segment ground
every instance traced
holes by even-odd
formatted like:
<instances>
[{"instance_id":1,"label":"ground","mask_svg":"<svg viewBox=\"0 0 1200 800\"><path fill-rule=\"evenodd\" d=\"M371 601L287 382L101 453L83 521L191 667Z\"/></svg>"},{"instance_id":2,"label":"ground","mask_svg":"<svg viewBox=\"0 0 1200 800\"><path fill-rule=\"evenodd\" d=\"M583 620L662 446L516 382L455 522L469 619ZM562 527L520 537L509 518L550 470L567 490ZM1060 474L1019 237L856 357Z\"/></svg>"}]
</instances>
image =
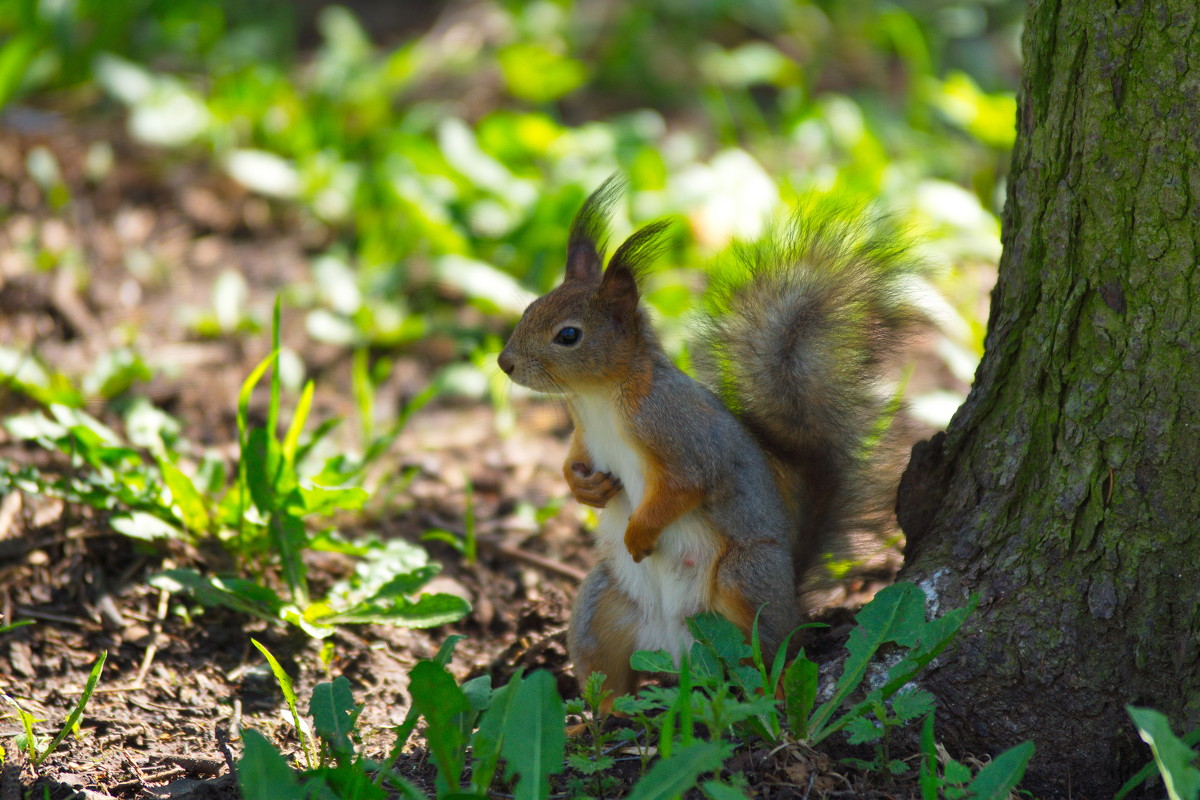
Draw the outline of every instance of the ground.
<instances>
[{"instance_id":1,"label":"ground","mask_svg":"<svg viewBox=\"0 0 1200 800\"><path fill-rule=\"evenodd\" d=\"M489 404L440 398L416 415L371 480L384 487L366 513L337 521L345 532L418 539L431 528L464 529L464 481L472 482L480 553L473 565L444 543L426 543L433 557L446 566L432 589L465 595L474 611L459 624L424 631L378 626L344 627L324 642L220 609L202 610L147 585L147 577L168 565L211 565L212 554L180 546L152 547L112 532L104 514L17 492L0 499L0 626L21 618L35 623L0 634L0 691L17 696L47 726L59 724L76 700L100 650L109 653L99 688L86 708L79 737L70 736L37 772L18 765L12 738L21 729L15 717L0 717L0 742L9 757L0 788L0 800L29 796L56 798L237 797L228 762L238 756L237 730L254 727L292 754L298 747L280 690L250 639L262 641L290 671L303 705L315 683L345 674L363 711L366 751L381 755L407 709L406 675L417 659L431 657L448 634L465 634L451 668L458 677L488 673L500 684L517 666L552 670L564 695L575 694L563 641L570 599L591 562L579 506L569 500L541 526L516 511L522 503L539 509L566 494L560 471L568 422L560 405L514 399L515 433L500 436ZM28 112L8 117L0 142L0 206L12 209L0 228L0 345L34 348L46 364L76 377L107 349L126 344L143 354L154 376L133 388L183 421L185 438L236 457L236 398L240 383L269 349L269 332L201 338L187 320L208 303L217 275L230 268L244 275L250 290L247 306L264 320L280 287L311 284L307 256L324 245L323 232L304 229L284 210L248 193L198 160L164 156L129 143L116 120L97 119L85 132L56 115ZM751 750L734 759L759 797L916 796L915 781L893 782L839 768L829 755L793 747L774 752ZM314 418L353 414L347 351L310 340L300 311L284 308L283 338L318 384ZM399 354L376 399L379 409L398 411L454 353L435 338ZM40 146L55 154L73 194L65 213L56 210L25 172L29 152ZM0 458L53 470L65 468L61 460L0 432ZM91 145L110 141L116 168L98 183L81 172ZM814 644L813 653L831 656L847 629L848 611L833 609L831 629ZM315 555L308 564L315 583L331 582L348 570L340 558ZM428 783L430 771L420 744L403 757L402 768L418 782ZM0 387L0 417L33 407L32 400ZM32 251L63 254L58 270L34 263ZM876 586L857 585L847 602L861 602ZM112 409L95 403L86 410L111 422Z\"/></svg>"}]
</instances>

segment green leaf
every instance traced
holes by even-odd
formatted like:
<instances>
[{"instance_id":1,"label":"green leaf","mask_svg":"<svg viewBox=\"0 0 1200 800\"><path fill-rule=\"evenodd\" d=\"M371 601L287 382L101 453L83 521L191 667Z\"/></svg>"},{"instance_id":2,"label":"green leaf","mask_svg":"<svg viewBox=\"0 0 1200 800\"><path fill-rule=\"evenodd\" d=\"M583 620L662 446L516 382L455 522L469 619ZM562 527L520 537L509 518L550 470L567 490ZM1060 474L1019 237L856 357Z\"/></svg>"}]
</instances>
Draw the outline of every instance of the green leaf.
<instances>
[{"instance_id":1,"label":"green leaf","mask_svg":"<svg viewBox=\"0 0 1200 800\"><path fill-rule=\"evenodd\" d=\"M332 766L325 767L317 772L316 780L310 778L305 787L310 796L333 798L340 800L387 800L388 794L383 787L374 784L363 762L345 759ZM321 794L319 790L314 791L314 784L318 781L323 784L328 794Z\"/></svg>"},{"instance_id":2,"label":"green leaf","mask_svg":"<svg viewBox=\"0 0 1200 800\"><path fill-rule=\"evenodd\" d=\"M173 569L154 574L149 580L149 584L173 593L186 589L204 606L224 606L272 622L278 622L283 603L272 590L252 581L229 577L205 577L190 569Z\"/></svg>"},{"instance_id":3,"label":"green leaf","mask_svg":"<svg viewBox=\"0 0 1200 800\"><path fill-rule=\"evenodd\" d=\"M27 73L27 67L42 47L44 34L40 31L28 31L12 36L0 45L0 108L4 107L17 93Z\"/></svg>"},{"instance_id":4,"label":"green leaf","mask_svg":"<svg viewBox=\"0 0 1200 800\"><path fill-rule=\"evenodd\" d=\"M357 716L357 712L349 681L345 676L339 676L332 682L323 682L314 687L309 707L309 714L313 719L316 731L338 754L350 754L354 751L350 738Z\"/></svg>"},{"instance_id":5,"label":"green leaf","mask_svg":"<svg viewBox=\"0 0 1200 800\"><path fill-rule=\"evenodd\" d=\"M639 650L633 653L631 657L631 665L635 670L649 672L659 672L673 674L678 674L679 668L675 663L674 658L664 650L651 651Z\"/></svg>"},{"instance_id":6,"label":"green leaf","mask_svg":"<svg viewBox=\"0 0 1200 800\"><path fill-rule=\"evenodd\" d=\"M578 88L587 79L586 70L581 62L561 55L538 44L527 42L519 42L503 48L499 53L499 62L508 91L516 98L536 103L543 103L556 100Z\"/></svg>"},{"instance_id":7,"label":"green leaf","mask_svg":"<svg viewBox=\"0 0 1200 800\"><path fill-rule=\"evenodd\" d=\"M448 545L455 549L459 554L464 554L466 549L464 538L446 530L438 529L435 529L424 532L421 536L421 541L439 541Z\"/></svg>"},{"instance_id":8,"label":"green leaf","mask_svg":"<svg viewBox=\"0 0 1200 800\"><path fill-rule=\"evenodd\" d=\"M44 760L63 740L70 731L74 729L82 715L84 709L94 692L106 661L107 651L102 651L91 671L79 699L68 716L63 726L34 762L35 766L40 765Z\"/></svg>"},{"instance_id":9,"label":"green leaf","mask_svg":"<svg viewBox=\"0 0 1200 800\"><path fill-rule=\"evenodd\" d=\"M351 365L351 389L359 417L363 443L374 440L374 422L375 412L374 407L375 391L370 372L370 361L368 349L364 347L358 347L354 350Z\"/></svg>"},{"instance_id":10,"label":"green leaf","mask_svg":"<svg viewBox=\"0 0 1200 800\"><path fill-rule=\"evenodd\" d=\"M892 699L892 710L898 720L906 722L928 714L933 711L935 703L932 694L922 689L911 688L898 691Z\"/></svg>"},{"instance_id":11,"label":"green leaf","mask_svg":"<svg viewBox=\"0 0 1200 800\"><path fill-rule=\"evenodd\" d=\"M10 416L4 419L4 427L13 438L19 440L35 440L44 442L52 448L57 441L66 437L68 432L67 427L51 420L41 411L33 411L28 413Z\"/></svg>"},{"instance_id":12,"label":"green leaf","mask_svg":"<svg viewBox=\"0 0 1200 800\"><path fill-rule=\"evenodd\" d=\"M14 708L22 724L23 733L16 737L16 746L24 750L30 762L36 763L41 743L35 733L34 728L35 723L42 720L33 717L30 713L20 706L16 700L7 694L0 692L0 699L4 700Z\"/></svg>"},{"instance_id":13,"label":"green leaf","mask_svg":"<svg viewBox=\"0 0 1200 800\"><path fill-rule=\"evenodd\" d=\"M638 781L628 796L626 800L664 800L681 795L694 786L702 775L719 770L725 760L733 751L733 744L723 741L699 741L690 745L679 747L670 756L659 761Z\"/></svg>"},{"instance_id":14,"label":"green leaf","mask_svg":"<svg viewBox=\"0 0 1200 800\"><path fill-rule=\"evenodd\" d=\"M277 441L269 435L267 429L256 427L249 432L246 450L244 454L246 479L253 503L265 514L284 508L280 498L286 497L296 485L295 475L283 458Z\"/></svg>"},{"instance_id":15,"label":"green leaf","mask_svg":"<svg viewBox=\"0 0 1200 800\"><path fill-rule=\"evenodd\" d=\"M455 634L447 637L439 648L432 661L439 666L446 667L452 659L453 653L458 643L464 640L466 637L460 634Z\"/></svg>"},{"instance_id":16,"label":"green leaf","mask_svg":"<svg viewBox=\"0 0 1200 800\"><path fill-rule=\"evenodd\" d=\"M709 646L726 664L735 664L752 655L750 646L746 643L744 635L740 629L721 615L711 612L706 612L687 619L687 626L696 640Z\"/></svg>"},{"instance_id":17,"label":"green leaf","mask_svg":"<svg viewBox=\"0 0 1200 800\"><path fill-rule=\"evenodd\" d=\"M313 769L315 765L315 760L310 741L301 722L298 710L298 700L290 677L270 651L263 645L252 637L251 642L262 654L267 660L288 705L297 734L297 738L302 742L303 747L309 769Z\"/></svg>"},{"instance_id":18,"label":"green leaf","mask_svg":"<svg viewBox=\"0 0 1200 800\"><path fill-rule=\"evenodd\" d=\"M1141 737L1151 748L1156 764L1165 784L1170 800L1195 800L1200 794L1200 771L1192 765L1198 754L1172 733L1167 716L1153 709L1126 706L1126 710L1132 719Z\"/></svg>"},{"instance_id":19,"label":"green leaf","mask_svg":"<svg viewBox=\"0 0 1200 800\"><path fill-rule=\"evenodd\" d=\"M295 774L280 753L257 730L247 729L243 731L243 754L238 763L238 780L243 800L302 800L305 795L297 781Z\"/></svg>"},{"instance_id":20,"label":"green leaf","mask_svg":"<svg viewBox=\"0 0 1200 800\"><path fill-rule=\"evenodd\" d=\"M307 543L307 534L301 519L287 512L277 511L271 514L269 521L269 529L273 546L279 554L280 562L285 579L291 592L291 599L302 608L306 608L309 604L306 567L302 559L301 552Z\"/></svg>"},{"instance_id":21,"label":"green leaf","mask_svg":"<svg viewBox=\"0 0 1200 800\"><path fill-rule=\"evenodd\" d=\"M1023 776L1028 763L1034 752L1034 742L1027 741L1004 752L982 768L971 782L969 788L973 795L974 800L1005 800Z\"/></svg>"},{"instance_id":22,"label":"green leaf","mask_svg":"<svg viewBox=\"0 0 1200 800\"><path fill-rule=\"evenodd\" d=\"M859 716L850 720L846 727L847 739L848 743L853 745L874 743L881 740L883 733L882 729L865 716Z\"/></svg>"},{"instance_id":23,"label":"green leaf","mask_svg":"<svg viewBox=\"0 0 1200 800\"><path fill-rule=\"evenodd\" d=\"M254 389L264 373L279 357L279 350L274 350L266 358L255 367L243 383L239 392L237 419L239 434L239 440L245 443L248 426L248 412L249 402Z\"/></svg>"},{"instance_id":24,"label":"green leaf","mask_svg":"<svg viewBox=\"0 0 1200 800\"><path fill-rule=\"evenodd\" d=\"M0 385L20 391L37 401L45 405L56 403L78 408L83 402L82 394L73 387L69 379L60 373L49 371L37 358L33 353L0 346Z\"/></svg>"},{"instance_id":25,"label":"green leaf","mask_svg":"<svg viewBox=\"0 0 1200 800\"><path fill-rule=\"evenodd\" d=\"M517 689L513 707L507 717L502 745L502 754L506 761L506 774L511 778L518 777L513 793L516 800L545 800L549 795L549 776L562 771L566 740L565 731L564 707L553 677L547 672L539 670L526 677Z\"/></svg>"},{"instance_id":26,"label":"green leaf","mask_svg":"<svg viewBox=\"0 0 1200 800\"><path fill-rule=\"evenodd\" d=\"M133 538L149 541L160 539L171 539L176 540L183 539L183 531L154 515L143 511L133 511L112 516L109 521L110 527L122 534Z\"/></svg>"},{"instance_id":27,"label":"green leaf","mask_svg":"<svg viewBox=\"0 0 1200 800\"><path fill-rule=\"evenodd\" d=\"M620 695L613 700L613 710L617 713L632 717L636 717L648 711L658 710L664 707L658 701L652 698L639 695Z\"/></svg>"},{"instance_id":28,"label":"green leaf","mask_svg":"<svg viewBox=\"0 0 1200 800\"><path fill-rule=\"evenodd\" d=\"M807 739L809 718L816 701L818 682L818 665L807 658L802 649L798 656L787 669L784 674L785 705L789 726L794 736L800 740Z\"/></svg>"},{"instance_id":29,"label":"green leaf","mask_svg":"<svg viewBox=\"0 0 1200 800\"><path fill-rule=\"evenodd\" d=\"M280 405L281 381L278 359L272 371L269 387L270 391L267 430L273 443L279 446L278 433L278 425ZM280 335L281 303L281 296L277 294L274 301L272 317L272 350L276 353L281 352ZM278 156L269 155L270 159Z\"/></svg>"},{"instance_id":30,"label":"green leaf","mask_svg":"<svg viewBox=\"0 0 1200 800\"><path fill-rule=\"evenodd\" d=\"M423 586L440 572L441 566L437 564L428 564L396 575L388 580L372 593L366 602L375 603L386 600L390 601L410 595Z\"/></svg>"},{"instance_id":31,"label":"green leaf","mask_svg":"<svg viewBox=\"0 0 1200 800\"><path fill-rule=\"evenodd\" d=\"M1154 759L1147 764L1123 785L1112 800L1121 800L1144 782L1157 771L1157 763ZM1200 742L1200 727L1196 727L1182 737L1181 741L1190 748Z\"/></svg>"},{"instance_id":32,"label":"green leaf","mask_svg":"<svg viewBox=\"0 0 1200 800\"><path fill-rule=\"evenodd\" d=\"M924 622L924 593L912 583L900 583L884 588L856 617L858 624L851 633L847 646L850 653L832 698L817 709L810 721L810 736L815 743L820 741L869 708L868 701L860 702L832 724L828 721L845 699L862 681L871 658L883 643L893 642L909 649L905 657L888 670L887 684L875 691L879 698L886 699L892 696L945 648L954 638L967 617L978 604L978 595L972 596L966 606L951 611L929 623Z\"/></svg>"},{"instance_id":33,"label":"green leaf","mask_svg":"<svg viewBox=\"0 0 1200 800\"><path fill-rule=\"evenodd\" d=\"M523 669L519 668L507 684L492 693L490 704L481 716L478 727L471 739L471 747L474 757L472 768L471 791L486 793L490 786L501 756L504 734L508 727L508 720L513 711L519 688L523 679Z\"/></svg>"},{"instance_id":34,"label":"green leaf","mask_svg":"<svg viewBox=\"0 0 1200 800\"><path fill-rule=\"evenodd\" d=\"M483 675L465 681L461 687L464 694L476 712L481 712L489 707L493 694L490 675Z\"/></svg>"},{"instance_id":35,"label":"green leaf","mask_svg":"<svg viewBox=\"0 0 1200 800\"><path fill-rule=\"evenodd\" d=\"M893 642L907 647L915 644L920 629L925 623L925 594L914 584L905 582L885 587L856 615L856 625L846 646L854 663L846 665L846 673L854 674L865 671L865 664L882 643Z\"/></svg>"},{"instance_id":36,"label":"green leaf","mask_svg":"<svg viewBox=\"0 0 1200 800\"><path fill-rule=\"evenodd\" d=\"M598 758L592 754L574 754L567 757L567 765L574 771L584 775L593 775L607 771L615 765L615 759L611 756L603 756Z\"/></svg>"},{"instance_id":37,"label":"green leaf","mask_svg":"<svg viewBox=\"0 0 1200 800\"><path fill-rule=\"evenodd\" d=\"M179 518L188 529L197 533L203 533L208 530L210 521L205 502L190 478L169 461L159 457L158 462L164 481L171 492L173 505Z\"/></svg>"},{"instance_id":38,"label":"green leaf","mask_svg":"<svg viewBox=\"0 0 1200 800\"><path fill-rule=\"evenodd\" d=\"M410 672L409 688L413 706L427 721L426 740L438 771L439 796L449 790L457 790L464 765L466 737L459 723L459 715L469 714L472 710L469 701L448 672L442 667L430 661L421 661Z\"/></svg>"},{"instance_id":39,"label":"green leaf","mask_svg":"<svg viewBox=\"0 0 1200 800\"><path fill-rule=\"evenodd\" d=\"M103 445L119 446L123 444L121 439L113 430L82 410L55 403L50 405L49 409L53 417L77 436L82 444L90 449Z\"/></svg>"},{"instance_id":40,"label":"green leaf","mask_svg":"<svg viewBox=\"0 0 1200 800\"><path fill-rule=\"evenodd\" d=\"M947 762L944 769L944 780L947 784L960 785L966 785L972 778L972 773L969 767L956 760L951 758Z\"/></svg>"},{"instance_id":41,"label":"green leaf","mask_svg":"<svg viewBox=\"0 0 1200 800\"><path fill-rule=\"evenodd\" d=\"M471 609L467 601L457 596L440 593L436 594L424 594L415 602L402 598L396 598L391 604L383 603L362 602L342 611L315 617L313 621L326 625L347 624L391 624L414 628L429 628L457 621L467 615Z\"/></svg>"},{"instance_id":42,"label":"green leaf","mask_svg":"<svg viewBox=\"0 0 1200 800\"><path fill-rule=\"evenodd\" d=\"M311 407L315 386L313 381L309 380L305 385L282 445L282 453L289 463L295 464L299 438Z\"/></svg>"},{"instance_id":43,"label":"green leaf","mask_svg":"<svg viewBox=\"0 0 1200 800\"><path fill-rule=\"evenodd\" d=\"M369 493L360 487L338 488L327 488L315 485L308 487L301 485L299 489L302 502L299 509L295 509L298 513L309 514L328 514L337 510L352 511L360 510L365 502L369 499Z\"/></svg>"}]
</instances>

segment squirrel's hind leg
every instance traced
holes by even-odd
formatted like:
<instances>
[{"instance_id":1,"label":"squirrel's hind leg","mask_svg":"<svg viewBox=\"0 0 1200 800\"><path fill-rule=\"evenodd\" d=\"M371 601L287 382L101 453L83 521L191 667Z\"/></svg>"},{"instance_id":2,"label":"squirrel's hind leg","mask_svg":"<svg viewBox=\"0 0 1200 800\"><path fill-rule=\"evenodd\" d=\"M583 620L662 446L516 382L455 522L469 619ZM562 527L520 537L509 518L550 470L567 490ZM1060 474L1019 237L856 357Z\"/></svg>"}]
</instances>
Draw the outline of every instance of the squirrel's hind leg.
<instances>
[{"instance_id":1,"label":"squirrel's hind leg","mask_svg":"<svg viewBox=\"0 0 1200 800\"><path fill-rule=\"evenodd\" d=\"M794 588L795 584L789 555L782 547L778 553L773 548L729 546L714 563L711 596L712 609L735 624L749 637L757 614L759 638L764 659L770 664L784 639L798 625L800 615Z\"/></svg>"},{"instance_id":2,"label":"squirrel's hind leg","mask_svg":"<svg viewBox=\"0 0 1200 800\"><path fill-rule=\"evenodd\" d=\"M637 642L639 611L633 601L615 582L605 564L601 563L583 580L573 607L568 634L568 648L581 689L592 672L605 673L604 688L613 691L602 707L604 712L610 712L613 698L636 691L639 676L630 666L630 659Z\"/></svg>"}]
</instances>

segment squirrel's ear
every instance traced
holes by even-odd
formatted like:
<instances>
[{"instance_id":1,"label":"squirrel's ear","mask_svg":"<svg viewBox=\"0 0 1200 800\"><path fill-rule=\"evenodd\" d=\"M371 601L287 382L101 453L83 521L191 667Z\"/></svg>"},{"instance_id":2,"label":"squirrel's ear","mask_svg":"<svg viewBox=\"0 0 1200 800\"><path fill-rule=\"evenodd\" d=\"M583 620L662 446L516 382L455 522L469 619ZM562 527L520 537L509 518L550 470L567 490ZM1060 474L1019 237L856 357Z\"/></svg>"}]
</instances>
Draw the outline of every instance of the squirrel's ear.
<instances>
[{"instance_id":1,"label":"squirrel's ear","mask_svg":"<svg viewBox=\"0 0 1200 800\"><path fill-rule=\"evenodd\" d=\"M605 271L601 283L599 295L617 318L622 319L635 312L639 302L639 293L635 273L626 265L619 262L614 258Z\"/></svg>"},{"instance_id":2,"label":"squirrel's ear","mask_svg":"<svg viewBox=\"0 0 1200 800\"><path fill-rule=\"evenodd\" d=\"M573 242L569 245L568 249L564 281L585 281L599 276L601 272L601 256L595 244L586 241L577 243Z\"/></svg>"},{"instance_id":3,"label":"squirrel's ear","mask_svg":"<svg viewBox=\"0 0 1200 800\"><path fill-rule=\"evenodd\" d=\"M624 188L624 182L620 175L612 175L591 194L573 221L568 244L565 281L584 281L597 278L601 275L602 257L605 245L607 223L613 206Z\"/></svg>"},{"instance_id":4,"label":"squirrel's ear","mask_svg":"<svg viewBox=\"0 0 1200 800\"><path fill-rule=\"evenodd\" d=\"M647 225L634 233L621 245L613 256L604 274L601 285L601 295L620 313L631 312L636 309L638 302L638 278L648 264L656 258L666 245L661 234L671 225L670 221L664 220Z\"/></svg>"}]
</instances>

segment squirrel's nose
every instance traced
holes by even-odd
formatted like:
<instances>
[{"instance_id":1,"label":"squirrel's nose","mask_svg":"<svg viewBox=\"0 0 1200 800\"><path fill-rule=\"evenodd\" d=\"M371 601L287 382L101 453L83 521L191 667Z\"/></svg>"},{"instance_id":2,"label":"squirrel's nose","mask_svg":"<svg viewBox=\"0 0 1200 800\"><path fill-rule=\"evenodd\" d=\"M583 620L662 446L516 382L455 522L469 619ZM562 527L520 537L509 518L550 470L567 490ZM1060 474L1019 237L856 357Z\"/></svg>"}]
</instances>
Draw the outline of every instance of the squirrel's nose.
<instances>
[{"instance_id":1,"label":"squirrel's nose","mask_svg":"<svg viewBox=\"0 0 1200 800\"><path fill-rule=\"evenodd\" d=\"M505 372L506 374L511 375L515 367L514 361L508 351L504 349L498 357L498 364L501 370Z\"/></svg>"}]
</instances>

